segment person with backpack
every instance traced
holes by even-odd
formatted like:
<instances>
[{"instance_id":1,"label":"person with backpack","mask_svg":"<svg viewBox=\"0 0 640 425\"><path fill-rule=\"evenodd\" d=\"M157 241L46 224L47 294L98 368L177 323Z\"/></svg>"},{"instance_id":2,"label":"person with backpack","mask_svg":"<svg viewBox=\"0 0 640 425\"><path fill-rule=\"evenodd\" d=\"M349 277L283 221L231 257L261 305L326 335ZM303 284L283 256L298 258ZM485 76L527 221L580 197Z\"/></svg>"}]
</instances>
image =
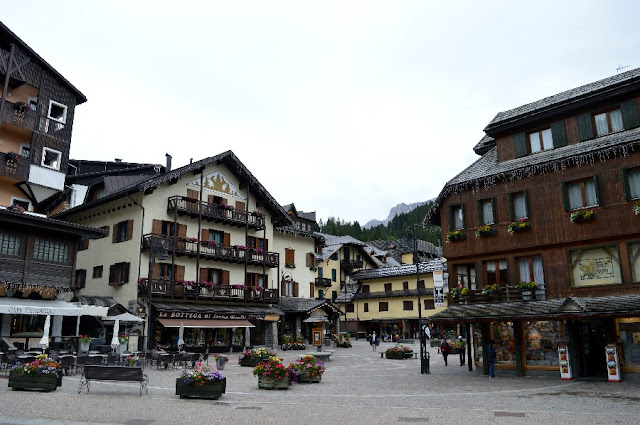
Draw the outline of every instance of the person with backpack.
<instances>
[{"instance_id":1,"label":"person with backpack","mask_svg":"<svg viewBox=\"0 0 640 425\"><path fill-rule=\"evenodd\" d=\"M493 346L496 342L494 340L490 340L488 345L487 346L487 356L489 367L489 375L491 378L495 378L495 369L496 355L496 351Z\"/></svg>"},{"instance_id":2,"label":"person with backpack","mask_svg":"<svg viewBox=\"0 0 640 425\"><path fill-rule=\"evenodd\" d=\"M445 366L448 366L448 355L450 351L450 346L446 338L444 338L440 346L440 350L442 355L445 363Z\"/></svg>"}]
</instances>

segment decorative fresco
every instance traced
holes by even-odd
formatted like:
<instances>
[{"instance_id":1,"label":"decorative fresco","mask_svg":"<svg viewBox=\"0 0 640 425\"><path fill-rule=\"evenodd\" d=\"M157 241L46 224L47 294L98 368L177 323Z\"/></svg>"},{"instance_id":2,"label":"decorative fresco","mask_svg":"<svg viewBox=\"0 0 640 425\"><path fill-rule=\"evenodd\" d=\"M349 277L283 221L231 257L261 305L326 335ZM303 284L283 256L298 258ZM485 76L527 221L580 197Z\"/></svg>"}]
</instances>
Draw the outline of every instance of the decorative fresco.
<instances>
[{"instance_id":1,"label":"decorative fresco","mask_svg":"<svg viewBox=\"0 0 640 425\"><path fill-rule=\"evenodd\" d=\"M610 246L584 250L575 250L570 252L569 256L571 264L573 287L618 284L622 282L620 270L618 250L616 246Z\"/></svg>"},{"instance_id":2,"label":"decorative fresco","mask_svg":"<svg viewBox=\"0 0 640 425\"><path fill-rule=\"evenodd\" d=\"M215 194L226 198L231 197L242 200L247 199L230 181L221 171L215 171L203 177L203 184L205 192L211 192ZM193 188L200 189L200 178L188 182L188 186Z\"/></svg>"}]
</instances>

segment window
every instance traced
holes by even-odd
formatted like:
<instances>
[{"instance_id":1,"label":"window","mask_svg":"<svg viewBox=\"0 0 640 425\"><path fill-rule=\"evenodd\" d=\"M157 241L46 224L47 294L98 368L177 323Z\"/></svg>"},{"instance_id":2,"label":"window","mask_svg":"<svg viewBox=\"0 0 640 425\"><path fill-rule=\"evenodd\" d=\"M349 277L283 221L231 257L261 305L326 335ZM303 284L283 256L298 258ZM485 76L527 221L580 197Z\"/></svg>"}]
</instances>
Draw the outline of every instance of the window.
<instances>
[{"instance_id":1,"label":"window","mask_svg":"<svg viewBox=\"0 0 640 425\"><path fill-rule=\"evenodd\" d=\"M320 299L324 299L324 291L322 290L318 290L318 298Z\"/></svg>"},{"instance_id":2,"label":"window","mask_svg":"<svg viewBox=\"0 0 640 425\"><path fill-rule=\"evenodd\" d=\"M163 220L161 224L161 235L165 237L171 237L175 236L175 226L174 222L166 221Z\"/></svg>"},{"instance_id":3,"label":"window","mask_svg":"<svg viewBox=\"0 0 640 425\"><path fill-rule=\"evenodd\" d=\"M403 310L406 311L410 311L414 309L414 305L413 301L409 301L411 300L407 301L403 301Z\"/></svg>"},{"instance_id":4,"label":"window","mask_svg":"<svg viewBox=\"0 0 640 425\"><path fill-rule=\"evenodd\" d=\"M640 167L635 169L624 169L621 171L622 177L622 183L624 198L627 200L633 200L640 199Z\"/></svg>"},{"instance_id":5,"label":"window","mask_svg":"<svg viewBox=\"0 0 640 425\"><path fill-rule=\"evenodd\" d=\"M49 108L47 117L59 123L64 124L66 123L67 110L67 106L61 103L57 102L51 99L49 103Z\"/></svg>"},{"instance_id":6,"label":"window","mask_svg":"<svg viewBox=\"0 0 640 425\"><path fill-rule=\"evenodd\" d=\"M424 302L424 310L433 309L435 309L435 304L433 299L425 299Z\"/></svg>"},{"instance_id":7,"label":"window","mask_svg":"<svg viewBox=\"0 0 640 425\"><path fill-rule=\"evenodd\" d=\"M129 279L129 271L130 263L126 262L121 262L110 266L109 284L112 286L119 286L123 284L128 283ZM165 271L171 269L170 265L166 265Z\"/></svg>"},{"instance_id":8,"label":"window","mask_svg":"<svg viewBox=\"0 0 640 425\"><path fill-rule=\"evenodd\" d=\"M174 272L174 268L169 264L159 263L158 266L159 273L158 276L160 280L168 281L172 281L173 280ZM110 282L114 282L110 278ZM119 263L122 264L124 263Z\"/></svg>"},{"instance_id":9,"label":"window","mask_svg":"<svg viewBox=\"0 0 640 425\"><path fill-rule=\"evenodd\" d=\"M346 312L349 313L354 313L355 311L354 304L352 303L348 303L346 306Z\"/></svg>"},{"instance_id":10,"label":"window","mask_svg":"<svg viewBox=\"0 0 640 425\"><path fill-rule=\"evenodd\" d=\"M133 225L133 220L126 220L128 221L123 221L116 224L114 226L112 237L112 242L117 243L124 242L132 239Z\"/></svg>"},{"instance_id":11,"label":"window","mask_svg":"<svg viewBox=\"0 0 640 425\"><path fill-rule=\"evenodd\" d=\"M528 209L528 191L523 191L519 192L511 193L508 196L509 203L510 217L511 220L516 220L525 218L530 218L530 213Z\"/></svg>"},{"instance_id":12,"label":"window","mask_svg":"<svg viewBox=\"0 0 640 425\"><path fill-rule=\"evenodd\" d=\"M392 291L392 283L385 283L384 286L384 290L385 292L389 292Z\"/></svg>"},{"instance_id":13,"label":"window","mask_svg":"<svg viewBox=\"0 0 640 425\"><path fill-rule=\"evenodd\" d=\"M224 238L224 232L219 231L211 229L209 229L208 236L208 240L211 241L216 242L216 244L221 245L223 244Z\"/></svg>"},{"instance_id":14,"label":"window","mask_svg":"<svg viewBox=\"0 0 640 425\"><path fill-rule=\"evenodd\" d=\"M337 291L332 291L331 301L334 302L337 298Z\"/></svg>"},{"instance_id":15,"label":"window","mask_svg":"<svg viewBox=\"0 0 640 425\"><path fill-rule=\"evenodd\" d=\"M529 146L529 153L535 153L543 150L552 149L554 148L551 128L547 128L542 130L534 132L528 134Z\"/></svg>"},{"instance_id":16,"label":"window","mask_svg":"<svg viewBox=\"0 0 640 425\"><path fill-rule=\"evenodd\" d=\"M500 260L489 261L484 263L485 270L485 280L484 285L485 287L496 284L500 286L506 286L508 282L508 278L507 261L504 259Z\"/></svg>"},{"instance_id":17,"label":"window","mask_svg":"<svg viewBox=\"0 0 640 425\"><path fill-rule=\"evenodd\" d=\"M595 113L593 117L593 121L596 131L596 135L600 136L619 131L623 129L623 123L621 110L618 108L616 109L596 114Z\"/></svg>"},{"instance_id":18,"label":"window","mask_svg":"<svg viewBox=\"0 0 640 425\"><path fill-rule=\"evenodd\" d=\"M379 302L379 312L389 311L388 310L388 302Z\"/></svg>"},{"instance_id":19,"label":"window","mask_svg":"<svg viewBox=\"0 0 640 425\"><path fill-rule=\"evenodd\" d=\"M565 210L570 211L599 205L598 186L598 180L596 175L593 178L570 182L563 182L562 187Z\"/></svg>"},{"instance_id":20,"label":"window","mask_svg":"<svg viewBox=\"0 0 640 425\"><path fill-rule=\"evenodd\" d=\"M60 151L54 150L47 147L43 147L43 152L42 157L41 166L52 169L56 170L60 169L62 155Z\"/></svg>"},{"instance_id":21,"label":"window","mask_svg":"<svg viewBox=\"0 0 640 425\"><path fill-rule=\"evenodd\" d=\"M330 256L330 259L336 261L334 260L338 260L338 253L336 252L334 253Z\"/></svg>"},{"instance_id":22,"label":"window","mask_svg":"<svg viewBox=\"0 0 640 425\"><path fill-rule=\"evenodd\" d=\"M19 154L25 159L30 159L31 155L31 145L29 144L21 144Z\"/></svg>"},{"instance_id":23,"label":"window","mask_svg":"<svg viewBox=\"0 0 640 425\"><path fill-rule=\"evenodd\" d=\"M495 216L495 207L494 198L489 199L479 200L477 205L478 213L478 224L479 226L496 223Z\"/></svg>"},{"instance_id":24,"label":"window","mask_svg":"<svg viewBox=\"0 0 640 425\"><path fill-rule=\"evenodd\" d=\"M103 266L101 265L99 266L97 266L93 267L93 272L92 276L95 280L97 278L101 278L103 274Z\"/></svg>"},{"instance_id":25,"label":"window","mask_svg":"<svg viewBox=\"0 0 640 425\"><path fill-rule=\"evenodd\" d=\"M59 263L63 263L67 264L69 261L69 247L67 243L62 242L36 238L33 251L33 258L37 260L49 261Z\"/></svg>"},{"instance_id":26,"label":"window","mask_svg":"<svg viewBox=\"0 0 640 425\"><path fill-rule=\"evenodd\" d=\"M628 244L629 262L631 267L632 277L632 282L640 282L640 242L636 242Z\"/></svg>"},{"instance_id":27,"label":"window","mask_svg":"<svg viewBox=\"0 0 640 425\"><path fill-rule=\"evenodd\" d=\"M408 281L404 281L403 284L403 290L407 290L409 289L409 285Z\"/></svg>"},{"instance_id":28,"label":"window","mask_svg":"<svg viewBox=\"0 0 640 425\"><path fill-rule=\"evenodd\" d=\"M323 267L318 267L317 273L318 271L318 276L321 280L323 277Z\"/></svg>"},{"instance_id":29,"label":"window","mask_svg":"<svg viewBox=\"0 0 640 425\"><path fill-rule=\"evenodd\" d=\"M458 205L454 205L449 207L449 226L450 230L457 230L465 228L464 221L464 204L460 204Z\"/></svg>"},{"instance_id":30,"label":"window","mask_svg":"<svg viewBox=\"0 0 640 425\"><path fill-rule=\"evenodd\" d=\"M456 282L456 286L462 285L472 290L477 289L476 284L476 275L475 266L472 264L455 265L456 279L454 282Z\"/></svg>"},{"instance_id":31,"label":"window","mask_svg":"<svg viewBox=\"0 0 640 425\"><path fill-rule=\"evenodd\" d=\"M263 238L259 238L251 236L247 236L247 244L248 248L256 249L260 249L264 251L268 251L268 240Z\"/></svg>"},{"instance_id":32,"label":"window","mask_svg":"<svg viewBox=\"0 0 640 425\"><path fill-rule=\"evenodd\" d=\"M0 235L0 255L5 256L10 256L17 257L21 256L21 246L22 238L18 236L11 234L2 232Z\"/></svg>"},{"instance_id":33,"label":"window","mask_svg":"<svg viewBox=\"0 0 640 425\"><path fill-rule=\"evenodd\" d=\"M363 284L361 290L362 293L370 293L370 285L366 284Z\"/></svg>"},{"instance_id":34,"label":"window","mask_svg":"<svg viewBox=\"0 0 640 425\"><path fill-rule=\"evenodd\" d=\"M544 287L544 274L542 256L535 256L533 257L521 257L516 259L518 267L519 278L518 282L536 282L540 288Z\"/></svg>"},{"instance_id":35,"label":"window","mask_svg":"<svg viewBox=\"0 0 640 425\"><path fill-rule=\"evenodd\" d=\"M293 249L289 248L285 248L285 265L287 264L291 265L295 265L295 252Z\"/></svg>"},{"instance_id":36,"label":"window","mask_svg":"<svg viewBox=\"0 0 640 425\"><path fill-rule=\"evenodd\" d=\"M417 288L420 289L425 289L425 281L423 280L421 280L417 282Z\"/></svg>"},{"instance_id":37,"label":"window","mask_svg":"<svg viewBox=\"0 0 640 425\"><path fill-rule=\"evenodd\" d=\"M369 307L368 302L365 302L364 305L364 312L369 312Z\"/></svg>"},{"instance_id":38,"label":"window","mask_svg":"<svg viewBox=\"0 0 640 425\"><path fill-rule=\"evenodd\" d=\"M75 273L75 288L80 289L80 288L84 288L86 284L86 270L84 269L77 269Z\"/></svg>"},{"instance_id":39,"label":"window","mask_svg":"<svg viewBox=\"0 0 640 425\"><path fill-rule=\"evenodd\" d=\"M84 240L79 241L77 248L78 251L83 251L88 249L89 247L89 241L88 239L84 239Z\"/></svg>"},{"instance_id":40,"label":"window","mask_svg":"<svg viewBox=\"0 0 640 425\"><path fill-rule=\"evenodd\" d=\"M336 282L337 280L337 271L336 269L332 269L332 282Z\"/></svg>"},{"instance_id":41,"label":"window","mask_svg":"<svg viewBox=\"0 0 640 425\"><path fill-rule=\"evenodd\" d=\"M29 200L23 199L21 198L11 197L11 205L17 205L21 207L26 211L29 211L30 209L31 204Z\"/></svg>"},{"instance_id":42,"label":"window","mask_svg":"<svg viewBox=\"0 0 640 425\"><path fill-rule=\"evenodd\" d=\"M617 245L608 245L610 246L597 247L585 249L578 249L570 251L568 255L573 287L584 287L600 285L621 284L622 280L620 269L620 258Z\"/></svg>"}]
</instances>

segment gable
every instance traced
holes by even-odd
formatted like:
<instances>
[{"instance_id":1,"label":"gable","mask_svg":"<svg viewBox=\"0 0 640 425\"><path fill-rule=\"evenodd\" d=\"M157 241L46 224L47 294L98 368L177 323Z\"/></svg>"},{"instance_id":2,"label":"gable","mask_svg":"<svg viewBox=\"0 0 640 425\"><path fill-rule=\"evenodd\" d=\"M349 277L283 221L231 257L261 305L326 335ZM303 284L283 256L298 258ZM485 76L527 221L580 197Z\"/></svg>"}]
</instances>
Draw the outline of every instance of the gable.
<instances>
[{"instance_id":1,"label":"gable","mask_svg":"<svg viewBox=\"0 0 640 425\"><path fill-rule=\"evenodd\" d=\"M203 177L203 191L225 197L233 197L242 200L246 200L246 196L239 191L221 171L215 171ZM199 191L200 187L200 179L198 178L189 182L186 186L197 188Z\"/></svg>"}]
</instances>

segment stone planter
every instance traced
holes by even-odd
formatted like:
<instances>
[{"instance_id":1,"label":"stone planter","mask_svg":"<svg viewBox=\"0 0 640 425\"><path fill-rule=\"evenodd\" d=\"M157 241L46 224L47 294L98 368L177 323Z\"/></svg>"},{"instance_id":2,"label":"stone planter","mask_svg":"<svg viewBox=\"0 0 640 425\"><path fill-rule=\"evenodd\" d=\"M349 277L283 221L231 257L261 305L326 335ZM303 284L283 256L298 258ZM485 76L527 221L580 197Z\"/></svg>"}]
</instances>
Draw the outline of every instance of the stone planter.
<instances>
[{"instance_id":1,"label":"stone planter","mask_svg":"<svg viewBox=\"0 0 640 425\"><path fill-rule=\"evenodd\" d=\"M312 378L309 372L298 372L297 375L299 384L300 383L320 383L321 379L321 376Z\"/></svg>"},{"instance_id":2,"label":"stone planter","mask_svg":"<svg viewBox=\"0 0 640 425\"><path fill-rule=\"evenodd\" d=\"M203 385L197 385L193 383L186 384L182 378L176 378L176 395L179 395L181 399L187 397L209 399L215 400L220 398L222 394L226 392L226 377L222 380L204 382Z\"/></svg>"},{"instance_id":3,"label":"stone planter","mask_svg":"<svg viewBox=\"0 0 640 425\"><path fill-rule=\"evenodd\" d=\"M52 374L35 374L33 375L15 371L10 372L8 383L8 387L10 387L14 390L41 390L46 392L55 391L58 387L62 385L62 370Z\"/></svg>"},{"instance_id":4,"label":"stone planter","mask_svg":"<svg viewBox=\"0 0 640 425\"><path fill-rule=\"evenodd\" d=\"M404 353L400 352L400 353L391 352L393 353L387 352L385 354L387 359L404 359Z\"/></svg>"},{"instance_id":5,"label":"stone planter","mask_svg":"<svg viewBox=\"0 0 640 425\"><path fill-rule=\"evenodd\" d=\"M258 388L263 389L288 389L290 385L289 377L277 380L263 377L259 377L258 382Z\"/></svg>"}]
</instances>

